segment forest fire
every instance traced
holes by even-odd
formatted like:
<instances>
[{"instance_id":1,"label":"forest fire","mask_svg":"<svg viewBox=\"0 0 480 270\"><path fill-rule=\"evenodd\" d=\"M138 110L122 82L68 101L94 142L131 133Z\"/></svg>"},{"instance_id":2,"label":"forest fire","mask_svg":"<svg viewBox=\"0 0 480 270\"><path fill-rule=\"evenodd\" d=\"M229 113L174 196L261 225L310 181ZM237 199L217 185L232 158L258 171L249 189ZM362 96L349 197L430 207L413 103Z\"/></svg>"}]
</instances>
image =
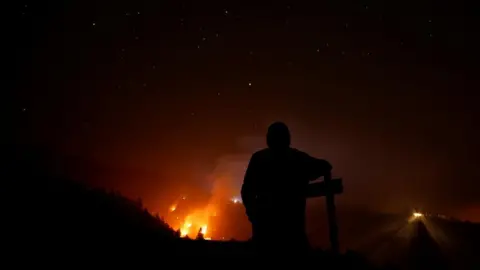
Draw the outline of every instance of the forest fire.
<instances>
[{"instance_id":1,"label":"forest fire","mask_svg":"<svg viewBox=\"0 0 480 270\"><path fill-rule=\"evenodd\" d=\"M210 219L213 215L212 207L207 207L204 209L200 209L186 216L184 220L182 225L178 228L176 228L180 230L180 236L185 237L187 236L191 238L195 238L199 233L202 234L204 239L208 240L211 238L208 234L208 226Z\"/></svg>"},{"instance_id":2,"label":"forest fire","mask_svg":"<svg viewBox=\"0 0 480 270\"><path fill-rule=\"evenodd\" d=\"M222 207L221 207L219 202L214 203L210 202L205 207L199 207L194 203L189 203L184 196L183 198L169 207L169 213L166 220L167 222L174 230L179 232L180 237L184 238L187 237L193 239L197 238L200 234L205 240L211 240L214 235L216 223L217 213L221 212ZM235 197L230 200L230 202L226 201L224 203L225 205L229 204L240 204L241 200ZM224 237L216 237L220 239ZM194 209L190 207L195 206Z\"/></svg>"},{"instance_id":3,"label":"forest fire","mask_svg":"<svg viewBox=\"0 0 480 270\"><path fill-rule=\"evenodd\" d=\"M181 203L176 203L172 204L169 208L169 217L167 217L167 221L174 230L179 231L181 237L196 238L200 233L203 238L207 240L211 239L208 228L211 221L211 217L216 216L216 211L215 207L211 204L209 204L205 207L198 207L194 209L190 209L184 206L190 206L185 202L187 198L182 197Z\"/></svg>"}]
</instances>

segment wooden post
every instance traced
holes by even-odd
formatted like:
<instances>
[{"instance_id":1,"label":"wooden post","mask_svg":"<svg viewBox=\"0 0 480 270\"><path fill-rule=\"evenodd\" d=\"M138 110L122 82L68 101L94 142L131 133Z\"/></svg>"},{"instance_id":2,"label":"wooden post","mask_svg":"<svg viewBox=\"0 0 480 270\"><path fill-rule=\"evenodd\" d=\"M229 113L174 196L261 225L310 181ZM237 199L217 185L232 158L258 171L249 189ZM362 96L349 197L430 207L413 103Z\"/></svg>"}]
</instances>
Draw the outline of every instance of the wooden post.
<instances>
[{"instance_id":1,"label":"wooden post","mask_svg":"<svg viewBox=\"0 0 480 270\"><path fill-rule=\"evenodd\" d=\"M309 198L326 197L327 215L328 222L329 228L329 236L331 244L331 249L334 254L338 254L339 250L338 229L336 219L336 212L334 200L334 196L343 193L343 182L341 178L335 179L331 179L331 173L324 176L324 181L320 182L311 183L308 187L306 197Z\"/></svg>"},{"instance_id":2,"label":"wooden post","mask_svg":"<svg viewBox=\"0 0 480 270\"><path fill-rule=\"evenodd\" d=\"M307 191L306 197L309 198L325 197L328 193L338 195L343 193L343 180L340 178L336 179L331 179L328 185L328 187L325 181L317 182L309 184Z\"/></svg>"},{"instance_id":3,"label":"wooden post","mask_svg":"<svg viewBox=\"0 0 480 270\"><path fill-rule=\"evenodd\" d=\"M332 178L330 172L324 176L324 180L326 185L327 192L326 197L326 203L328 219L329 229L329 236L331 245L331 249L334 254L339 254L339 250L338 229L336 219L336 213L334 197L334 193L331 186Z\"/></svg>"}]
</instances>

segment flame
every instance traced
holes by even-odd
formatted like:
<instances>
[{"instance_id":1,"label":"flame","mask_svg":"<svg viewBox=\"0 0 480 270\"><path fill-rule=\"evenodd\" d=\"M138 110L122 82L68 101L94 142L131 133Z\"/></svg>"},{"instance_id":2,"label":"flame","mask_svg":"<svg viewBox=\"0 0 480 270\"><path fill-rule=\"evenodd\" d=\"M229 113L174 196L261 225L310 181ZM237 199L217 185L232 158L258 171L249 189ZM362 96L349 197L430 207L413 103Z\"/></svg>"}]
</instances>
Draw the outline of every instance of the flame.
<instances>
[{"instance_id":1,"label":"flame","mask_svg":"<svg viewBox=\"0 0 480 270\"><path fill-rule=\"evenodd\" d=\"M178 228L173 228L180 231L180 236L185 237L196 238L198 233L200 232L206 240L210 240L209 232L208 228L209 220L211 217L215 216L216 212L213 206L209 204L209 206L194 211L185 217L183 221Z\"/></svg>"},{"instance_id":2,"label":"flame","mask_svg":"<svg viewBox=\"0 0 480 270\"><path fill-rule=\"evenodd\" d=\"M181 237L185 237L189 234L190 230L191 226L192 228L192 223L187 222L186 221L180 229Z\"/></svg>"},{"instance_id":3,"label":"flame","mask_svg":"<svg viewBox=\"0 0 480 270\"><path fill-rule=\"evenodd\" d=\"M230 203L241 205L242 203L240 196L230 197L223 197L217 196L212 199L206 204L199 205L193 201L192 202L185 196L180 196L168 209L170 214L168 215L166 220L170 227L179 233L181 238L188 237L192 239L196 239L200 233L204 240L211 240L212 236L216 239L215 235L218 231L214 228L218 226L219 219L217 217L221 216L225 206L226 206ZM193 206L197 208L189 208Z\"/></svg>"}]
</instances>

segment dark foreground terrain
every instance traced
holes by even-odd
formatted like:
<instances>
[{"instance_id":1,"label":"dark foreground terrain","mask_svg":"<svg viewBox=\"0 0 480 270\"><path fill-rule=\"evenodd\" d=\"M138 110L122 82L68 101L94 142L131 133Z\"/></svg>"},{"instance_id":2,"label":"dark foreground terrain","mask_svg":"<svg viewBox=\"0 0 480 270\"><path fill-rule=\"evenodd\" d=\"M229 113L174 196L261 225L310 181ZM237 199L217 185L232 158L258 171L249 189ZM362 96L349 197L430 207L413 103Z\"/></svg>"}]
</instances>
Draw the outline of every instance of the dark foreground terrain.
<instances>
[{"instance_id":1,"label":"dark foreground terrain","mask_svg":"<svg viewBox=\"0 0 480 270\"><path fill-rule=\"evenodd\" d=\"M10 160L2 169L2 179L7 179L5 202L7 206L6 216L7 232L6 237L10 252L25 258L40 256L44 262L57 262L59 258L70 261L87 262L103 259L115 264L128 260L153 261L168 264L173 261L182 263L199 262L212 264L217 259L228 257L244 262L249 259L260 260L250 242L230 241L224 242L182 239L158 216L152 216L143 206L141 200L135 201L126 198L117 193L98 189L91 189L67 179L62 172L45 165L45 160L35 155L18 155L12 154ZM480 234L479 225L427 216L411 222L401 219L391 219L392 224L383 231L379 231L357 246L350 245L356 252L349 251L337 256L318 249L309 253L307 259L299 262L340 269L375 269L374 265L383 269L479 269L477 246ZM289 260L288 256L274 256L267 258L272 263Z\"/></svg>"}]
</instances>

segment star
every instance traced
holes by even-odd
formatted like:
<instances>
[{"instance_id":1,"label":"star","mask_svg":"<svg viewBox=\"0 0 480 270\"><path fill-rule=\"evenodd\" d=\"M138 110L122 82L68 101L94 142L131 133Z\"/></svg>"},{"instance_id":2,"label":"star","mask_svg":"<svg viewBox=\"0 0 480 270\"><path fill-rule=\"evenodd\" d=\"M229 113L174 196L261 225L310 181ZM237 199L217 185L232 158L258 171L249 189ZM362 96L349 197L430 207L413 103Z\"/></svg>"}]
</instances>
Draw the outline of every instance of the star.
<instances>
[{"instance_id":1,"label":"star","mask_svg":"<svg viewBox=\"0 0 480 270\"><path fill-rule=\"evenodd\" d=\"M251 87L252 85L251 81L250 83L249 81L248 86Z\"/></svg>"},{"instance_id":2,"label":"star","mask_svg":"<svg viewBox=\"0 0 480 270\"><path fill-rule=\"evenodd\" d=\"M96 26L96 23L94 22L93 21L92 26Z\"/></svg>"},{"instance_id":3,"label":"star","mask_svg":"<svg viewBox=\"0 0 480 270\"><path fill-rule=\"evenodd\" d=\"M220 96L220 92L217 92L217 96Z\"/></svg>"}]
</instances>

